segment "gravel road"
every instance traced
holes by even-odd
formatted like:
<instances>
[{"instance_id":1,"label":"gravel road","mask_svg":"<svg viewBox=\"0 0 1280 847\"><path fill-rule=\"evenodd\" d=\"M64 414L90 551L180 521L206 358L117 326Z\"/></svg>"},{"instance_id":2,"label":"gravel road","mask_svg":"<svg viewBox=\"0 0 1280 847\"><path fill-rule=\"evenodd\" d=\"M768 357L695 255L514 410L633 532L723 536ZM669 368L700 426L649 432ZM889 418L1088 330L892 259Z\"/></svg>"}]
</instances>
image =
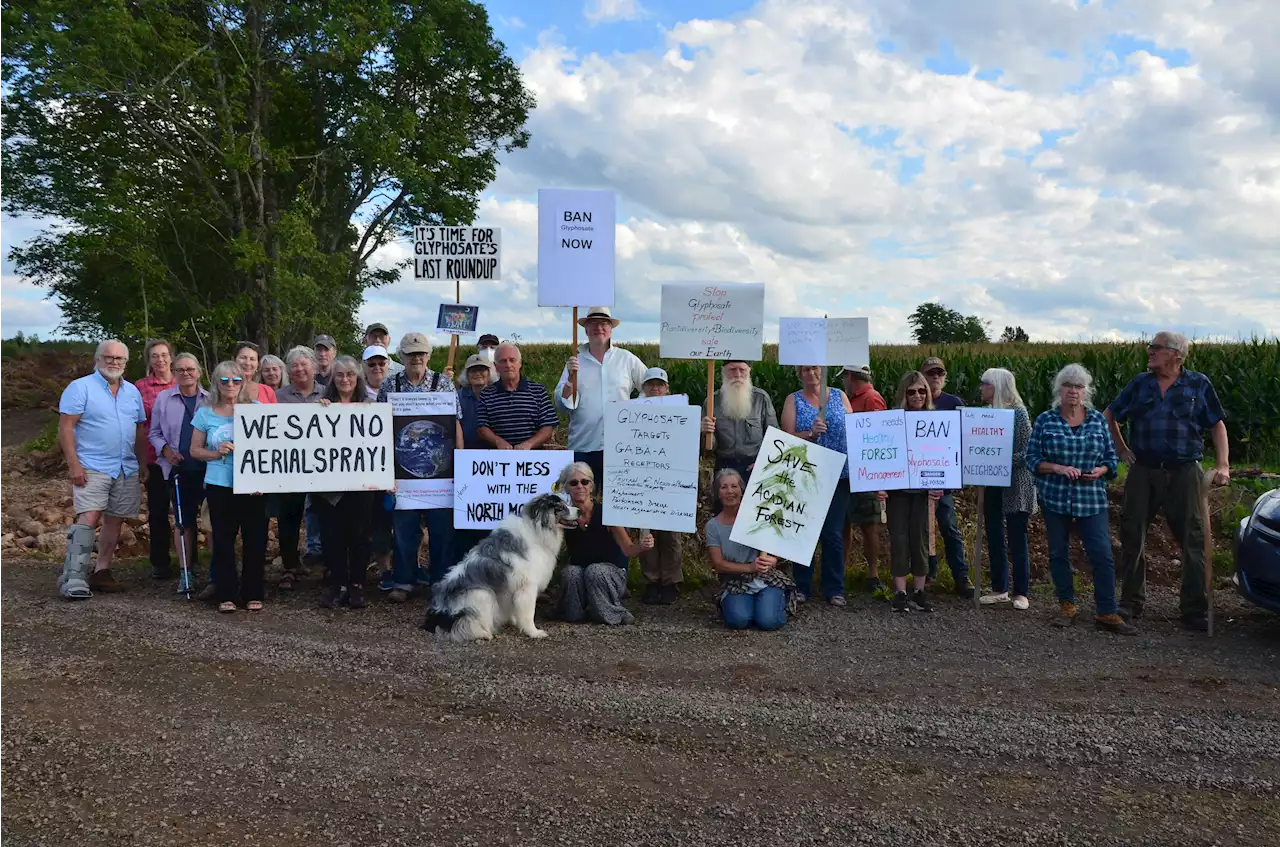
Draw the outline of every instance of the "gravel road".
<instances>
[{"instance_id":1,"label":"gravel road","mask_svg":"<svg viewBox=\"0 0 1280 847\"><path fill-rule=\"evenodd\" d=\"M440 646L418 628L422 601L399 608L376 600L363 612L320 612L313 585L257 615L220 616L204 606L175 599L138 570L123 572L131 591L71 605L53 596L53 565L8 557L3 564L3 843L7 845L591 845L1280 844L1280 618L1256 613L1233 596L1220 597L1220 637L1185 634L1172 623L1176 597L1162 588L1138 638L1047 627L1050 599L1039 593L1030 612L983 609L946 597L935 615L892 616L885 604L859 597L846 610L810 606L782 633L731 633L718 628L709 595L684 597L675 608L636 607L638 625L619 629L549 623L551 638L536 643L511 634L485 646Z\"/></svg>"}]
</instances>

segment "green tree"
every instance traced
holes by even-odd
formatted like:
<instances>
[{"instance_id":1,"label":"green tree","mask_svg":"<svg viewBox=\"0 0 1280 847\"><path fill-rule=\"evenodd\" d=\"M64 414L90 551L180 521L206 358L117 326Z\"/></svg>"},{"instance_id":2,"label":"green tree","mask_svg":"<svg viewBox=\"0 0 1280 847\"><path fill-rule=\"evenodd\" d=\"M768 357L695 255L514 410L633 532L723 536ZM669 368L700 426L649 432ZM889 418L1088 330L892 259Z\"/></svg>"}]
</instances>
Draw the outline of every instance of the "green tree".
<instances>
[{"instance_id":1,"label":"green tree","mask_svg":"<svg viewBox=\"0 0 1280 847\"><path fill-rule=\"evenodd\" d=\"M470 0L237 0L179 3L150 0L37 0L6 5L3 20L5 210L61 222L14 251L15 267L56 295L71 333L133 338L162 333L205 348L206 359L224 354L235 339L250 339L277 351L321 331L353 339L356 311L367 288L398 279L399 268L372 268L368 260L377 249L420 224L472 223L479 193L495 176L499 154L527 145L525 123L533 102L504 46L494 38L483 6Z\"/></svg>"},{"instance_id":2,"label":"green tree","mask_svg":"<svg viewBox=\"0 0 1280 847\"><path fill-rule=\"evenodd\" d=\"M908 319L916 342L920 344L955 343L984 343L989 341L985 323L975 316L965 316L955 310L938 303L921 303Z\"/></svg>"},{"instance_id":3,"label":"green tree","mask_svg":"<svg viewBox=\"0 0 1280 847\"><path fill-rule=\"evenodd\" d=\"M1028 335L1021 326L1014 327L1006 326L999 340L1002 343L1026 343L1030 340Z\"/></svg>"}]
</instances>

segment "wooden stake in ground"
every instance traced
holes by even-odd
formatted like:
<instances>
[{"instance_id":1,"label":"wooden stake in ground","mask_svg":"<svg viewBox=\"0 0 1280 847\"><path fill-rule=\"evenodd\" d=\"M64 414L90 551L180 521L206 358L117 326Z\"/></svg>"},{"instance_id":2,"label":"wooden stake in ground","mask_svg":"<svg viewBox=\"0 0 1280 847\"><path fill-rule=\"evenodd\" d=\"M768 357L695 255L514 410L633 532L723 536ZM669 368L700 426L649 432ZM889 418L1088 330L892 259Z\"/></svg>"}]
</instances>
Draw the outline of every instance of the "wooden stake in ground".
<instances>
[{"instance_id":1,"label":"wooden stake in ground","mask_svg":"<svg viewBox=\"0 0 1280 847\"><path fill-rule=\"evenodd\" d=\"M1209 493L1213 485L1216 472L1212 469L1203 472L1200 488L1201 500L1201 513L1204 541L1203 549L1204 559L1204 573L1207 604L1207 636L1212 637L1214 633L1214 569L1212 557L1213 551L1213 542L1209 501Z\"/></svg>"},{"instance_id":2,"label":"wooden stake in ground","mask_svg":"<svg viewBox=\"0 0 1280 847\"><path fill-rule=\"evenodd\" d=\"M575 306L573 309L572 322L572 339L573 350L572 355L578 355L579 341L579 337L578 333L579 327L579 307ZM578 392L578 386L577 373L571 374L569 383L572 397L576 400Z\"/></svg>"},{"instance_id":3,"label":"wooden stake in ground","mask_svg":"<svg viewBox=\"0 0 1280 847\"><path fill-rule=\"evenodd\" d=\"M456 353L459 343L459 336L455 334L451 334L450 339L450 347L446 365L446 369L453 369L454 367ZM455 280L455 287L456 303L461 304L460 293L460 281Z\"/></svg>"},{"instance_id":4,"label":"wooden stake in ground","mask_svg":"<svg viewBox=\"0 0 1280 847\"><path fill-rule=\"evenodd\" d=\"M707 416L713 419L715 414L714 401L715 384L714 365L714 360L708 359L707 364ZM709 452L713 450L714 444L714 437L713 433L707 433L704 437L704 450Z\"/></svg>"},{"instance_id":5,"label":"wooden stake in ground","mask_svg":"<svg viewBox=\"0 0 1280 847\"><path fill-rule=\"evenodd\" d=\"M984 534L985 500L985 487L977 487L977 519L974 551L970 570L972 575L971 581L974 591L974 607L980 609L981 563Z\"/></svg>"}]
</instances>

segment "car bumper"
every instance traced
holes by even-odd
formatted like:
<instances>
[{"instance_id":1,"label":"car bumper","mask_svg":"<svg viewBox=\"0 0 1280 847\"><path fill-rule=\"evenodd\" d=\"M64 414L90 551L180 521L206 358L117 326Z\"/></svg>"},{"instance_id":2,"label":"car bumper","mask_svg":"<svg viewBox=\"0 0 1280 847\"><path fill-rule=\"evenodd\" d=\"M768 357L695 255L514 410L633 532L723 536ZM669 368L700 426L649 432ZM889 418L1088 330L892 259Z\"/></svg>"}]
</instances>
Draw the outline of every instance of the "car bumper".
<instances>
[{"instance_id":1,"label":"car bumper","mask_svg":"<svg viewBox=\"0 0 1280 847\"><path fill-rule=\"evenodd\" d=\"M1246 532L1243 528L1237 535L1235 554L1238 590L1246 599L1263 608L1280 614L1280 538L1272 537L1271 533L1261 533L1255 530Z\"/></svg>"}]
</instances>

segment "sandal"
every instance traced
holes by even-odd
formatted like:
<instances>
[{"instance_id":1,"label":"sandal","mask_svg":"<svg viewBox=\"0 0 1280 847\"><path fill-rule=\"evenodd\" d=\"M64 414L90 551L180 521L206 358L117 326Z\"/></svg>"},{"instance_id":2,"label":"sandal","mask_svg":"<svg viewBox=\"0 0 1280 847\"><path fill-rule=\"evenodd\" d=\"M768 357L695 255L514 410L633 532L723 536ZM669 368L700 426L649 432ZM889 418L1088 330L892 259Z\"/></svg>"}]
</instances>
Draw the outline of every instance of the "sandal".
<instances>
[{"instance_id":1,"label":"sandal","mask_svg":"<svg viewBox=\"0 0 1280 847\"><path fill-rule=\"evenodd\" d=\"M218 611L221 613L233 613L238 610L234 602L226 601L219 604Z\"/></svg>"},{"instance_id":2,"label":"sandal","mask_svg":"<svg viewBox=\"0 0 1280 847\"><path fill-rule=\"evenodd\" d=\"M250 600L246 605L246 609L251 612L263 611L263 602L259 600Z\"/></svg>"},{"instance_id":3,"label":"sandal","mask_svg":"<svg viewBox=\"0 0 1280 847\"><path fill-rule=\"evenodd\" d=\"M285 571L280 578L278 584L278 589L284 591L289 591L293 590L296 577L294 573L290 571Z\"/></svg>"}]
</instances>

